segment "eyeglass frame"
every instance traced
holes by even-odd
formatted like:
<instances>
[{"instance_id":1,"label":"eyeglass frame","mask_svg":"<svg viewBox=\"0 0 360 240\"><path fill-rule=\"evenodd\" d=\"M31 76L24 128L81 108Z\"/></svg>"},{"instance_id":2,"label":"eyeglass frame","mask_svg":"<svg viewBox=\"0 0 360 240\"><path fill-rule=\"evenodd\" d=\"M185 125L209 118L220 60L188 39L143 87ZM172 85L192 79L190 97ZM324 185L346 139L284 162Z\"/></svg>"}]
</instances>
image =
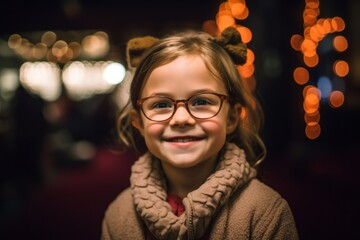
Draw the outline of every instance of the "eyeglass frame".
<instances>
[{"instance_id":1,"label":"eyeglass frame","mask_svg":"<svg viewBox=\"0 0 360 240\"><path fill-rule=\"evenodd\" d=\"M215 117L220 112L224 101L230 101L230 97L226 95L213 92L203 92L193 95L187 99L179 99L175 100L169 97L163 96L151 96L139 99L136 102L137 106L139 107L146 118L151 121L156 122L163 122L167 121L172 118L175 114L179 103L183 102L187 111L193 118L198 119L206 120ZM194 97L203 94L212 94L218 96L220 99L220 106L218 110L213 116L205 118L200 118L193 115L189 109L188 104L190 99ZM171 113L170 117L164 120L154 120L149 118L145 113L143 109L143 102L150 98L154 98L156 97L161 98L165 98L169 100L171 100L174 105L174 109L172 115Z\"/></svg>"}]
</instances>

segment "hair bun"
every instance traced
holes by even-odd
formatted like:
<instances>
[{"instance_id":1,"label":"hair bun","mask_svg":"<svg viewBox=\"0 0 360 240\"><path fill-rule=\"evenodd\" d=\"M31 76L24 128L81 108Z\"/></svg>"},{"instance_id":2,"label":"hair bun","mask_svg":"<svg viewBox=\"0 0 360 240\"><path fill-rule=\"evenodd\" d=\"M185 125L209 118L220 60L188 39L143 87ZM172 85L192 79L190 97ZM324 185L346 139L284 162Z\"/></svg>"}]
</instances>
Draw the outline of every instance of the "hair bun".
<instances>
[{"instance_id":1,"label":"hair bun","mask_svg":"<svg viewBox=\"0 0 360 240\"><path fill-rule=\"evenodd\" d=\"M215 38L214 41L224 48L228 53L232 59L234 63L238 65L242 65L246 62L247 58L247 49L246 44L242 42L241 36L237 29L233 27L229 27L225 29L224 29L220 36Z\"/></svg>"},{"instance_id":2,"label":"hair bun","mask_svg":"<svg viewBox=\"0 0 360 240\"><path fill-rule=\"evenodd\" d=\"M142 54L149 48L156 43L159 39L155 37L149 36L145 36L143 37L136 37L131 39L127 42L126 51L128 67L132 68L136 68L140 61Z\"/></svg>"}]
</instances>

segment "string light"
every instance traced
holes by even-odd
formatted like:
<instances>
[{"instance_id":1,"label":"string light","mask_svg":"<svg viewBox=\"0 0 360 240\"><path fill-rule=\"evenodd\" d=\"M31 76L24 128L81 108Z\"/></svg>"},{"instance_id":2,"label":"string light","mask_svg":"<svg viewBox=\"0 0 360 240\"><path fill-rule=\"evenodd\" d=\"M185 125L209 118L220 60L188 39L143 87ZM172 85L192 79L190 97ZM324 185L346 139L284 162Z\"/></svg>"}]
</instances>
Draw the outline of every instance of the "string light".
<instances>
[{"instance_id":1,"label":"string light","mask_svg":"<svg viewBox=\"0 0 360 240\"><path fill-rule=\"evenodd\" d=\"M19 34L12 34L8 39L8 44L9 48L14 50L14 52L27 61L35 61L44 60L64 64L79 57L83 57L87 59L98 59L107 55L110 49L110 44L108 34L102 31L98 31L92 34L87 34L78 42L74 41L69 43L65 40L58 39L58 34L52 31L48 31L41 34L40 42L35 43L31 42L27 39Z\"/></svg>"},{"instance_id":2,"label":"string light","mask_svg":"<svg viewBox=\"0 0 360 240\"><path fill-rule=\"evenodd\" d=\"M247 44L252 40L252 31L245 26L239 24L239 21L244 20L249 16L249 10L246 4L245 0L229 0L224 2L219 5L218 11L215 17L215 20L208 20L203 23L203 30L214 36L218 36L225 28L230 27L234 27L238 30L241 35L243 42ZM254 76L255 68L254 64L255 56L252 50L248 48L247 53L247 60L244 65L238 66L238 70L240 75L244 81L246 87L252 91L256 88L256 82Z\"/></svg>"},{"instance_id":3,"label":"string light","mask_svg":"<svg viewBox=\"0 0 360 240\"><path fill-rule=\"evenodd\" d=\"M20 68L20 84L30 92L39 96L47 101L54 101L61 95L62 85L66 88L68 96L75 100L81 100L91 97L96 94L110 93L125 77L125 67L121 64L116 62L98 60L106 57L110 50L110 44L108 34L102 31L97 31L94 33L85 32L67 33L56 33L52 31L47 31L40 34L39 42L32 42L19 34L12 34L8 39L8 47L12 50L25 61ZM60 34L65 40L59 38ZM71 41L66 41L66 39L71 39ZM76 34L75 39L73 34Z\"/></svg>"},{"instance_id":4,"label":"string light","mask_svg":"<svg viewBox=\"0 0 360 240\"><path fill-rule=\"evenodd\" d=\"M293 74L293 80L298 84L304 86L303 93L303 109L305 113L304 118L306 125L305 130L305 134L308 139L315 139L319 137L321 132L321 127L319 123L320 119L320 104L322 99L328 99L329 106L333 108L338 108L342 106L344 102L344 89L333 89L333 81L346 77L349 72L349 64L344 60L336 59L332 67L335 78L332 82L328 76L321 76L317 81L317 86L310 85L311 79L309 70L317 67L319 62L318 46L321 41L329 34L342 32L345 28L345 22L341 17L337 16L330 18L318 18L320 13L320 0L305 0L305 8L303 12L303 34L293 34L290 39L290 44L293 49L301 53L304 65L295 68ZM332 40L333 49L337 52L344 52L348 47L348 42L345 36L339 35Z\"/></svg>"}]
</instances>

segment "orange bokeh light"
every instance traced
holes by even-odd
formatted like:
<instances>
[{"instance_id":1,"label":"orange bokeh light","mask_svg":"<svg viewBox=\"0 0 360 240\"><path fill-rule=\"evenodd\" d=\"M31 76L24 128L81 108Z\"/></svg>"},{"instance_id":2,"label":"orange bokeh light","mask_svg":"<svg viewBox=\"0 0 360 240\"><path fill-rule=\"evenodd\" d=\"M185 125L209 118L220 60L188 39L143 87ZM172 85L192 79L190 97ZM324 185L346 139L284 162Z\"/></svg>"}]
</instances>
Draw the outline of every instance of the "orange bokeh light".
<instances>
[{"instance_id":1,"label":"orange bokeh light","mask_svg":"<svg viewBox=\"0 0 360 240\"><path fill-rule=\"evenodd\" d=\"M305 129L305 133L308 138L313 140L314 139L318 138L319 137L321 132L321 128L319 124L316 122L311 122L309 123L308 123Z\"/></svg>"},{"instance_id":2,"label":"orange bokeh light","mask_svg":"<svg viewBox=\"0 0 360 240\"><path fill-rule=\"evenodd\" d=\"M254 53L251 49L247 48L247 63L249 63L249 64L254 62L255 58L255 54Z\"/></svg>"},{"instance_id":3,"label":"orange bokeh light","mask_svg":"<svg viewBox=\"0 0 360 240\"><path fill-rule=\"evenodd\" d=\"M315 113L319 108L319 106L320 100L318 96L314 94L308 94L304 100L303 107L305 112L309 114Z\"/></svg>"},{"instance_id":4,"label":"orange bokeh light","mask_svg":"<svg viewBox=\"0 0 360 240\"><path fill-rule=\"evenodd\" d=\"M336 36L333 41L333 45L335 50L339 52L344 52L348 47L348 43L347 39L343 36Z\"/></svg>"},{"instance_id":5,"label":"orange bokeh light","mask_svg":"<svg viewBox=\"0 0 360 240\"><path fill-rule=\"evenodd\" d=\"M305 113L304 118L305 122L308 124L312 122L317 122L317 124L320 120L320 114L318 110L312 113Z\"/></svg>"},{"instance_id":6,"label":"orange bokeh light","mask_svg":"<svg viewBox=\"0 0 360 240\"><path fill-rule=\"evenodd\" d=\"M306 98L306 96L310 94L314 94L318 96L320 99L321 92L320 94L320 90L316 87L312 85L308 85L304 87L303 92L303 97Z\"/></svg>"},{"instance_id":7,"label":"orange bokeh light","mask_svg":"<svg viewBox=\"0 0 360 240\"><path fill-rule=\"evenodd\" d=\"M336 16L338 17L334 17L331 21L332 27L333 27L335 31L340 32L344 30L345 28L345 24L344 20L340 17Z\"/></svg>"},{"instance_id":8,"label":"orange bokeh light","mask_svg":"<svg viewBox=\"0 0 360 240\"><path fill-rule=\"evenodd\" d=\"M335 61L335 62L333 66L333 70L336 75L340 77L345 77L349 72L349 66L347 62L343 60L339 60Z\"/></svg>"},{"instance_id":9,"label":"orange bokeh light","mask_svg":"<svg viewBox=\"0 0 360 240\"><path fill-rule=\"evenodd\" d=\"M242 12L241 15L235 17L239 20L243 20L246 19L249 15L249 10L246 6L245 8Z\"/></svg>"},{"instance_id":10,"label":"orange bokeh light","mask_svg":"<svg viewBox=\"0 0 360 240\"><path fill-rule=\"evenodd\" d=\"M305 55L303 56L303 60L305 64L309 67L314 67L318 65L319 59L318 55L316 54L313 56L309 57Z\"/></svg>"},{"instance_id":11,"label":"orange bokeh light","mask_svg":"<svg viewBox=\"0 0 360 240\"><path fill-rule=\"evenodd\" d=\"M250 29L246 27L242 26L238 26L240 27L237 27L237 29L241 35L242 41L245 43L249 43L251 41L252 37L252 33Z\"/></svg>"},{"instance_id":12,"label":"orange bokeh light","mask_svg":"<svg viewBox=\"0 0 360 240\"><path fill-rule=\"evenodd\" d=\"M317 50L319 42L323 40L329 33L340 32L345 29L345 23L343 19L337 16L333 18L318 18L320 13L320 0L305 0L305 8L303 12L303 35L297 34L292 35L290 42L291 47L296 51L301 51L304 63L307 67L296 67L293 73L293 78L296 83L302 85L307 84L310 78L308 68L312 68L317 66L319 62L319 56ZM303 90L303 98L304 96L303 107L305 112L304 119L307 124L305 131L306 136L310 139L315 139L320 136L321 130L319 123L320 119L320 114L319 109L320 105L321 93L319 89L311 85L306 85ZM339 60L334 62L333 67L333 72L340 77L345 77L349 72L349 64L345 61ZM344 102L344 94L339 91L335 91L330 94L328 99L330 107L340 107ZM344 52L348 47L348 40L343 36L336 36L333 41L333 47L336 52Z\"/></svg>"},{"instance_id":13,"label":"orange bokeh light","mask_svg":"<svg viewBox=\"0 0 360 240\"><path fill-rule=\"evenodd\" d=\"M298 67L294 70L293 75L293 77L296 83L300 84L298 85L303 85L307 83L309 80L309 73L307 69L302 67Z\"/></svg>"},{"instance_id":14,"label":"orange bokeh light","mask_svg":"<svg viewBox=\"0 0 360 240\"><path fill-rule=\"evenodd\" d=\"M304 1L306 2L306 7L311 8L318 8L320 3L319 4L319 0L308 0Z\"/></svg>"},{"instance_id":15,"label":"orange bokeh light","mask_svg":"<svg viewBox=\"0 0 360 240\"><path fill-rule=\"evenodd\" d=\"M299 51L301 50L301 45L304 39L305 38L301 35L299 34L295 34L291 37L290 42L291 46L294 50Z\"/></svg>"},{"instance_id":16,"label":"orange bokeh light","mask_svg":"<svg viewBox=\"0 0 360 240\"><path fill-rule=\"evenodd\" d=\"M216 19L216 22L221 33L225 28L235 25L235 20L231 15L224 13L219 13Z\"/></svg>"},{"instance_id":17,"label":"orange bokeh light","mask_svg":"<svg viewBox=\"0 0 360 240\"><path fill-rule=\"evenodd\" d=\"M315 15L311 15L310 14L306 15L303 18L305 27L306 26L311 26L315 24L317 19Z\"/></svg>"},{"instance_id":18,"label":"orange bokeh light","mask_svg":"<svg viewBox=\"0 0 360 240\"><path fill-rule=\"evenodd\" d=\"M334 108L336 108L341 107L344 103L344 96L343 92L339 91L334 91L330 94L329 99L329 105Z\"/></svg>"},{"instance_id":19,"label":"orange bokeh light","mask_svg":"<svg viewBox=\"0 0 360 240\"><path fill-rule=\"evenodd\" d=\"M237 19L242 19L242 15L246 7L246 5L242 2L236 2L238 3L231 4L231 12L233 16Z\"/></svg>"},{"instance_id":20,"label":"orange bokeh light","mask_svg":"<svg viewBox=\"0 0 360 240\"><path fill-rule=\"evenodd\" d=\"M238 68L239 74L244 78L249 78L254 74L255 68L253 64L249 63L245 63L244 65L239 65Z\"/></svg>"},{"instance_id":21,"label":"orange bokeh light","mask_svg":"<svg viewBox=\"0 0 360 240\"><path fill-rule=\"evenodd\" d=\"M208 33L212 36L218 36L219 34L219 29L215 21L213 20L208 20L204 22L202 26L203 31L207 32Z\"/></svg>"}]
</instances>

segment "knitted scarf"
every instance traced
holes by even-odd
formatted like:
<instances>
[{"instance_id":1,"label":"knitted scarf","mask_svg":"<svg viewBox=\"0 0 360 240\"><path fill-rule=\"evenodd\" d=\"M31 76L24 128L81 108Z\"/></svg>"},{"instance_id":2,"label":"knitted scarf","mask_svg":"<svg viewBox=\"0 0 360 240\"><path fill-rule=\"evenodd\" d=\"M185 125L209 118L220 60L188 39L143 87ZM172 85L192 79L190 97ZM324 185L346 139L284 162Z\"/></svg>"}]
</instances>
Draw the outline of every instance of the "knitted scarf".
<instances>
[{"instance_id":1,"label":"knitted scarf","mask_svg":"<svg viewBox=\"0 0 360 240\"><path fill-rule=\"evenodd\" d=\"M166 182L159 160L155 158L148 152L138 159L132 167L132 172L130 180L132 194L136 210L151 232L159 239L179 240L186 239L196 239L201 237L205 232L210 222L213 215L227 202L229 198L237 189L256 176L256 170L249 165L245 158L245 154L243 150L238 148L235 144L227 143L225 147L225 151L220 160L214 173L197 189L191 192L182 200L186 210L181 216L177 216L172 212L171 207L167 201Z\"/></svg>"}]
</instances>

